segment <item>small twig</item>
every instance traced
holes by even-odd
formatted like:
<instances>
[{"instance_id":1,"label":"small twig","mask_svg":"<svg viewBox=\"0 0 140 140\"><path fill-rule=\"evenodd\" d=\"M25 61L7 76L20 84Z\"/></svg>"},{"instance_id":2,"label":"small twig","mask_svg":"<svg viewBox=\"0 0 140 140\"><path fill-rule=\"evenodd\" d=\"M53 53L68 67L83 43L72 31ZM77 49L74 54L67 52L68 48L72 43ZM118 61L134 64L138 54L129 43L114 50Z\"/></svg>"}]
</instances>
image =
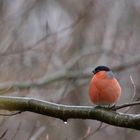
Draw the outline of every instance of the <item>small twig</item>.
<instances>
[{"instance_id":1,"label":"small twig","mask_svg":"<svg viewBox=\"0 0 140 140\"><path fill-rule=\"evenodd\" d=\"M133 90L133 95L131 99L131 101L134 101L134 99L136 95L136 87L133 79L131 75L130 74L130 79L132 84Z\"/></svg>"},{"instance_id":2,"label":"small twig","mask_svg":"<svg viewBox=\"0 0 140 140\"><path fill-rule=\"evenodd\" d=\"M11 139L12 140L14 140L19 131L21 126L21 122L19 122L17 128L16 127L16 132L15 133Z\"/></svg>"},{"instance_id":3,"label":"small twig","mask_svg":"<svg viewBox=\"0 0 140 140\"><path fill-rule=\"evenodd\" d=\"M91 131L91 127L88 127L87 131L83 137L77 140L85 140L89 137L97 132L101 129L103 122L100 122L100 124L95 130Z\"/></svg>"},{"instance_id":4,"label":"small twig","mask_svg":"<svg viewBox=\"0 0 140 140\"><path fill-rule=\"evenodd\" d=\"M11 91L11 86L8 87L0 91L0 95L2 95L10 91Z\"/></svg>"},{"instance_id":5,"label":"small twig","mask_svg":"<svg viewBox=\"0 0 140 140\"><path fill-rule=\"evenodd\" d=\"M98 132L100 131L98 130L103 130L105 128L109 126L110 125L106 125L102 127L103 123L104 122L100 122L99 128L98 126L95 130L92 130L91 132L91 127L88 127L88 129L86 133L82 138L78 139L79 140L85 140L89 137L93 135Z\"/></svg>"},{"instance_id":6,"label":"small twig","mask_svg":"<svg viewBox=\"0 0 140 140\"><path fill-rule=\"evenodd\" d=\"M1 140L6 134L8 130L7 128L2 134L0 137Z\"/></svg>"},{"instance_id":7,"label":"small twig","mask_svg":"<svg viewBox=\"0 0 140 140\"><path fill-rule=\"evenodd\" d=\"M87 71L82 71L82 72L70 70L72 71L70 71L61 70L57 72L49 75L45 75L42 77L38 79L33 82L29 80L20 82L19 81L13 82L0 83L0 90L4 90L8 88L8 87L12 87L10 89L11 91L15 91L15 89L21 89L19 90L34 88L38 88L43 87L50 84L54 83L61 80L66 80L70 78L79 79L83 78L85 79L91 77L91 72ZM115 71L118 72L126 69L133 66L134 65L139 65L140 63L140 57L136 57L136 58L131 60L131 58L129 61L112 68L114 72ZM91 69L90 67L89 69Z\"/></svg>"},{"instance_id":8,"label":"small twig","mask_svg":"<svg viewBox=\"0 0 140 140\"><path fill-rule=\"evenodd\" d=\"M134 101L136 102L129 103L125 103L121 105L118 105L112 108L112 110L117 110L127 107L133 106L140 105L140 101Z\"/></svg>"},{"instance_id":9,"label":"small twig","mask_svg":"<svg viewBox=\"0 0 140 140\"><path fill-rule=\"evenodd\" d=\"M46 128L46 126L44 126L40 127L37 131L35 131L33 135L32 133L32 137L31 135L28 140L38 140L40 138L41 134L43 134L45 132ZM48 138L44 139L47 140L47 139ZM47 137L47 136L46 135L46 137Z\"/></svg>"},{"instance_id":10,"label":"small twig","mask_svg":"<svg viewBox=\"0 0 140 140\"><path fill-rule=\"evenodd\" d=\"M66 93L68 88L70 84L69 85L69 81L68 81L65 86L62 93L61 94L59 100L58 99L57 103L61 103L61 102L63 99L65 95L65 93Z\"/></svg>"},{"instance_id":11,"label":"small twig","mask_svg":"<svg viewBox=\"0 0 140 140\"><path fill-rule=\"evenodd\" d=\"M20 114L24 111L19 111L12 113L8 114L4 114L0 113L0 116L13 116L19 114Z\"/></svg>"},{"instance_id":12,"label":"small twig","mask_svg":"<svg viewBox=\"0 0 140 140\"><path fill-rule=\"evenodd\" d=\"M98 126L90 135L90 137L93 133L94 134L100 130L103 124L103 122L100 122L99 128Z\"/></svg>"},{"instance_id":13,"label":"small twig","mask_svg":"<svg viewBox=\"0 0 140 140\"><path fill-rule=\"evenodd\" d=\"M88 127L86 133L84 134L85 135L78 139L79 140L84 140L89 137L92 131L91 132L91 127Z\"/></svg>"},{"instance_id":14,"label":"small twig","mask_svg":"<svg viewBox=\"0 0 140 140\"><path fill-rule=\"evenodd\" d=\"M136 87L133 79L131 75L130 74L130 79L133 89L133 95L129 103L133 102L135 98L136 92ZM129 111L131 111L129 110L133 107L131 106L129 106L128 109L127 109L123 112L127 113Z\"/></svg>"}]
</instances>

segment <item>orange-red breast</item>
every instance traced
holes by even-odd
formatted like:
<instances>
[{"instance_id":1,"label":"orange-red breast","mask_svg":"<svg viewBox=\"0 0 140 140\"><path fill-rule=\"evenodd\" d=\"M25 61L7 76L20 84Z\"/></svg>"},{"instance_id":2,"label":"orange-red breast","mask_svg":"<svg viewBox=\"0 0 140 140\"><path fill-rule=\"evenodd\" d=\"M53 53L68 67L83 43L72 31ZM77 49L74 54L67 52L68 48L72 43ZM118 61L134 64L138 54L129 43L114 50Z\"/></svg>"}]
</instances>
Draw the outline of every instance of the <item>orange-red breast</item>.
<instances>
[{"instance_id":1,"label":"orange-red breast","mask_svg":"<svg viewBox=\"0 0 140 140\"><path fill-rule=\"evenodd\" d=\"M115 77L113 73L108 67L104 66L99 66L94 69L93 74L94 74L90 83L89 94L91 100L94 104L99 105L108 105L115 104L118 100L121 94L121 89L120 85Z\"/></svg>"}]
</instances>

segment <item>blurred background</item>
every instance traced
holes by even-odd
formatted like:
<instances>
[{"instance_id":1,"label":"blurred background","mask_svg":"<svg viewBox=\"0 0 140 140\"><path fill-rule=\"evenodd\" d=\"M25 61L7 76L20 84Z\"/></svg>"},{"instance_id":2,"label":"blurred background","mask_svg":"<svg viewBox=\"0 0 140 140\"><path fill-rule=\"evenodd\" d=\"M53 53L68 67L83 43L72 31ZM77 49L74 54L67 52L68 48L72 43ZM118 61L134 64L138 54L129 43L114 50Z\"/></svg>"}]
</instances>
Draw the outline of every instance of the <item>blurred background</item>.
<instances>
[{"instance_id":1,"label":"blurred background","mask_svg":"<svg viewBox=\"0 0 140 140\"><path fill-rule=\"evenodd\" d=\"M140 69L140 1L138 0L53 0L0 0L0 94L3 95L13 96L30 97L41 99L57 103L72 105L93 105L89 99L88 95L89 83L92 76L92 70L98 65L106 65L113 69L116 76L122 87L122 95L119 104L130 102L134 94L134 85L135 83L136 91L135 100L140 99L140 75L139 77ZM67 124L58 119L53 118L29 112L25 112L15 116L5 117L0 115L0 135L2 140L88 140L100 140L105 139L112 140L138 140L140 136L139 132L134 130L121 128L103 124L101 130L96 131L100 124L100 122L92 120L68 120ZM132 113L136 114L140 113L139 107L134 107L127 113ZM10 113L7 111L0 111L3 113ZM133 80L129 80L131 75Z\"/></svg>"}]
</instances>

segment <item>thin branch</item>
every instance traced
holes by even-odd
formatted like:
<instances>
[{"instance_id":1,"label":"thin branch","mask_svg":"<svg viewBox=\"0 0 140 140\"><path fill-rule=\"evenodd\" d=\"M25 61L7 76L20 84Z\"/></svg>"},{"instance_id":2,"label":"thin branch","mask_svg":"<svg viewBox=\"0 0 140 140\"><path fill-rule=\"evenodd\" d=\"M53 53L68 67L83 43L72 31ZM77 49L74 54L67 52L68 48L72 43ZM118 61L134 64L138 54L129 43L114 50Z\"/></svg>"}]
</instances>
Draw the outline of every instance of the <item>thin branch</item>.
<instances>
[{"instance_id":1,"label":"thin branch","mask_svg":"<svg viewBox=\"0 0 140 140\"><path fill-rule=\"evenodd\" d=\"M96 133L97 132L102 128L102 123L103 125L102 121L100 124L95 130L91 131L91 127L88 127L86 134L81 138L77 140L85 140Z\"/></svg>"},{"instance_id":2,"label":"thin branch","mask_svg":"<svg viewBox=\"0 0 140 140\"><path fill-rule=\"evenodd\" d=\"M135 114L130 114L120 113L110 109L100 108L102 107L84 106L75 106L65 105L53 103L47 101L39 100L32 98L18 97L14 97L0 96L0 109L3 109L13 111L19 111L23 112L24 111L28 111L44 115L57 118L62 120L65 122L69 119L88 119L97 120L111 125L129 128L140 130L140 114L134 115ZM115 110L129 106L136 105L140 105L140 101L132 104L125 104L118 106L115 107Z\"/></svg>"},{"instance_id":3,"label":"thin branch","mask_svg":"<svg viewBox=\"0 0 140 140\"><path fill-rule=\"evenodd\" d=\"M112 108L113 110L117 110L128 107L133 106L140 105L140 101L134 101L136 102L127 103L121 104L123 105L118 105Z\"/></svg>"},{"instance_id":4,"label":"thin branch","mask_svg":"<svg viewBox=\"0 0 140 140\"><path fill-rule=\"evenodd\" d=\"M90 78L92 74L92 73L84 71L83 72L77 71L73 71L61 70L57 72L49 75L48 74L39 79L38 79L34 81L28 81L18 82L20 81L16 82L11 82L1 83L0 86L0 90L6 91L6 89L8 89L7 93L14 91L16 91L16 89L23 89L21 90L25 89L34 88L38 87L39 88L53 83L61 80L65 80L70 78L74 78L78 79L83 78ZM132 66L135 65L136 65L140 64L140 56L138 56L134 58L129 60L129 62L124 63L112 68L113 71L118 72L122 71L123 70L127 69Z\"/></svg>"},{"instance_id":5,"label":"thin branch","mask_svg":"<svg viewBox=\"0 0 140 140\"><path fill-rule=\"evenodd\" d=\"M136 57L131 58L133 59L129 59L129 61L123 63L113 68L114 71L119 72L127 69L133 66L138 66L140 63L140 56L136 56Z\"/></svg>"},{"instance_id":6,"label":"thin branch","mask_svg":"<svg viewBox=\"0 0 140 140\"><path fill-rule=\"evenodd\" d=\"M133 79L131 75L130 74L130 78L133 89L133 95L129 103L133 102L135 98L136 94L136 87ZM123 113L127 113L129 111L131 111L129 110L133 107L131 106L130 105L128 109L125 109L127 110Z\"/></svg>"},{"instance_id":7,"label":"thin branch","mask_svg":"<svg viewBox=\"0 0 140 140\"><path fill-rule=\"evenodd\" d=\"M131 75L130 74L130 79L132 84L133 90L133 95L131 99L131 101L134 101L134 99L136 95L136 87L133 79Z\"/></svg>"},{"instance_id":8,"label":"thin branch","mask_svg":"<svg viewBox=\"0 0 140 140\"><path fill-rule=\"evenodd\" d=\"M88 127L88 128L84 136L83 136L79 139L77 140L84 140L88 138L90 136L91 132L91 127Z\"/></svg>"},{"instance_id":9,"label":"thin branch","mask_svg":"<svg viewBox=\"0 0 140 140\"><path fill-rule=\"evenodd\" d=\"M19 111L12 113L8 114L0 113L0 116L13 116L19 114L23 113L21 112L23 111Z\"/></svg>"},{"instance_id":10,"label":"thin branch","mask_svg":"<svg viewBox=\"0 0 140 140\"><path fill-rule=\"evenodd\" d=\"M16 130L16 131L12 137L11 140L14 140L18 133L21 127L21 122L19 122L17 127Z\"/></svg>"},{"instance_id":11,"label":"thin branch","mask_svg":"<svg viewBox=\"0 0 140 140\"><path fill-rule=\"evenodd\" d=\"M46 128L46 126L44 126L40 127L38 130L37 128L37 132L36 130L33 135L28 139L30 140L38 140L40 138L41 134L43 134L45 132ZM47 140L47 139L46 138L46 140Z\"/></svg>"},{"instance_id":12,"label":"thin branch","mask_svg":"<svg viewBox=\"0 0 140 140\"><path fill-rule=\"evenodd\" d=\"M8 130L7 128L2 134L0 137L1 140L6 134Z\"/></svg>"}]
</instances>

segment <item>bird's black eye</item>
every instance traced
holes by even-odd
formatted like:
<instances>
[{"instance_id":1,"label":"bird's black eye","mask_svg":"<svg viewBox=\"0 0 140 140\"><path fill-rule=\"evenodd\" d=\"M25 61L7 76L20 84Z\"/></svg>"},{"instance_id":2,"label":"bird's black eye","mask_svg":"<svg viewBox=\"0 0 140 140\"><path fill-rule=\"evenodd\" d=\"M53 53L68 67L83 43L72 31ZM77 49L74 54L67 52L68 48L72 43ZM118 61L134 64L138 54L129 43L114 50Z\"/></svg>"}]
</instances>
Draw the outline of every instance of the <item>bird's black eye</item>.
<instances>
[{"instance_id":1,"label":"bird's black eye","mask_svg":"<svg viewBox=\"0 0 140 140\"><path fill-rule=\"evenodd\" d=\"M110 69L106 66L99 66L95 68L92 72L95 74L101 71L110 71Z\"/></svg>"}]
</instances>

